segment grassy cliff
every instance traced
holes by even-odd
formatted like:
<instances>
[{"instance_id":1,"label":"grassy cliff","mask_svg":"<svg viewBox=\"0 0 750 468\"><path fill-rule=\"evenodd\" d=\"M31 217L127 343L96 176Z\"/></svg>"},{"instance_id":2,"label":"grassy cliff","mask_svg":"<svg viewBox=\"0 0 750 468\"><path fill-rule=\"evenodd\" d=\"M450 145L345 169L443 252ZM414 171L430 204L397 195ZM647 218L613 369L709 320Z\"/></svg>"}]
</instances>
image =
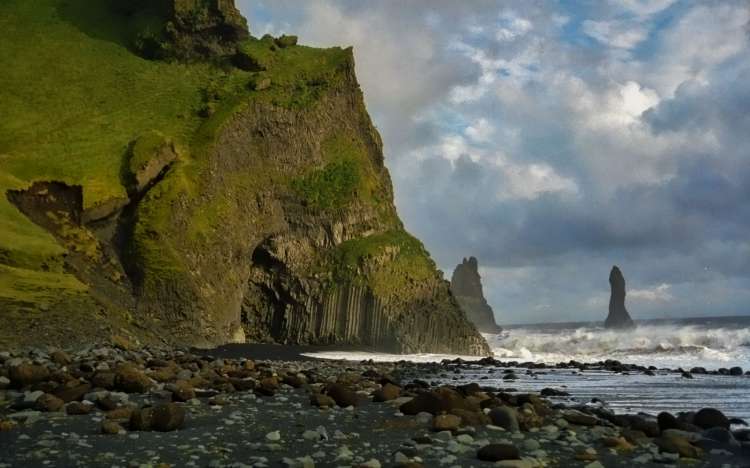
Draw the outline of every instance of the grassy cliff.
<instances>
[{"instance_id":1,"label":"grassy cliff","mask_svg":"<svg viewBox=\"0 0 750 468\"><path fill-rule=\"evenodd\" d=\"M396 315L407 313L415 283L439 281L434 265L420 243L404 231L393 206L390 179L383 163L380 139L368 118L354 73L352 49L316 49L297 45L294 37L252 39L246 32L244 20L229 2L170 0L134 3L126 8L116 1L73 0L5 1L0 4L0 96L6 118L0 120L0 213L0 311L7 326L0 328L0 340L10 343L37 340L23 330L38 329L42 340L124 334L136 339L160 339L209 345L236 339L253 329L239 317L242 304L253 303L252 269L263 263L260 247L291 236L297 240L286 252L296 281L316 283L306 290L305 302L323 301L318 295L345 284L358 284L378 297L399 299ZM475 352L483 347L469 337ZM469 326L463 335L477 335Z\"/></svg>"}]
</instances>

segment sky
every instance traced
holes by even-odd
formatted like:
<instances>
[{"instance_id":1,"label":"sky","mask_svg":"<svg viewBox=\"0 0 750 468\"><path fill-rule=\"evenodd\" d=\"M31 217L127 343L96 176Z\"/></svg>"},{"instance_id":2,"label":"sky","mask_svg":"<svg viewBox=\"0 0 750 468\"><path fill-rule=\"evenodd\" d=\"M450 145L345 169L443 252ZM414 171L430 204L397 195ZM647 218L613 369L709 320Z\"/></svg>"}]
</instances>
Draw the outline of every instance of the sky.
<instances>
[{"instance_id":1,"label":"sky","mask_svg":"<svg viewBox=\"0 0 750 468\"><path fill-rule=\"evenodd\" d=\"M703 1L649 0L513 1L395 0L237 0L254 34L298 34L301 44L315 46L353 46L357 72L369 112L383 137L386 162L394 183L397 208L408 230L421 239L447 278L464 256L478 257L485 293L500 324L603 320L607 313L610 268L615 264L621 267L628 285L627 307L635 319L750 314L750 4L747 0Z\"/></svg>"}]
</instances>

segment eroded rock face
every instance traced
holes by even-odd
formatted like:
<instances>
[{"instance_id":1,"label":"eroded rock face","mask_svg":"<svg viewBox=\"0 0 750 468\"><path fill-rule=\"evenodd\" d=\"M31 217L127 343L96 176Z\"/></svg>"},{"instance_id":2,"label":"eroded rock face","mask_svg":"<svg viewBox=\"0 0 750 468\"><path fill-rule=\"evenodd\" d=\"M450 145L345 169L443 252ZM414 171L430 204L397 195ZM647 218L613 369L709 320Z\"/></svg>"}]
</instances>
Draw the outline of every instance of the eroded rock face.
<instances>
[{"instance_id":1,"label":"eroded rock face","mask_svg":"<svg viewBox=\"0 0 750 468\"><path fill-rule=\"evenodd\" d=\"M453 294L461 307L469 319L477 328L480 332L487 333L499 333L503 329L496 324L493 310L486 301L482 289L481 278L478 271L478 260L474 257L467 258L469 259L464 258L461 264L457 265L453 273L450 287Z\"/></svg>"},{"instance_id":2,"label":"eroded rock face","mask_svg":"<svg viewBox=\"0 0 750 468\"><path fill-rule=\"evenodd\" d=\"M229 55L234 53L238 42L249 37L247 22L235 6L233 0L172 0L172 22L166 29L174 44L175 50L179 56L190 58L194 56L203 57Z\"/></svg>"},{"instance_id":3,"label":"eroded rock face","mask_svg":"<svg viewBox=\"0 0 750 468\"><path fill-rule=\"evenodd\" d=\"M611 295L609 307L609 314L605 321L605 328L626 329L636 327L625 306L625 299L626 293L625 280L620 270L617 266L613 266L610 275L609 280L611 287Z\"/></svg>"}]
</instances>

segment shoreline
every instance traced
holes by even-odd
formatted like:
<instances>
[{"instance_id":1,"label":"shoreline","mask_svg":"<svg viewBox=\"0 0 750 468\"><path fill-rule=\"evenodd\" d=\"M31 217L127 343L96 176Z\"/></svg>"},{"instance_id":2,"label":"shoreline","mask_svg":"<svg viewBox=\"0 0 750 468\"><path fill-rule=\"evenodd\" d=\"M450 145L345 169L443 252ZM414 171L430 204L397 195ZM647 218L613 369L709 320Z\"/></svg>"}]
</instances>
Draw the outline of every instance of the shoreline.
<instances>
[{"instance_id":1,"label":"shoreline","mask_svg":"<svg viewBox=\"0 0 750 468\"><path fill-rule=\"evenodd\" d=\"M126 466L143 463L179 466L490 466L490 459L508 467L563 466L660 466L664 463L697 466L746 466L750 461L750 431L700 427L695 424L729 424L711 411L690 415L669 414L655 417L616 414L604 408L560 403L560 389L524 392L472 383L432 384L430 370L459 375L467 368L478 364L457 360L433 364L336 361L301 356L321 347L287 347L276 345L236 345L212 350L147 350L129 351L103 346L74 353L33 351L23 356L0 354L0 375L11 375L0 382L0 419L0 466L77 466L68 454L74 455L80 466ZM239 356L253 350L253 359ZM485 358L485 364L497 365L496 361ZM621 369L634 368L618 363Z\"/></svg>"}]
</instances>

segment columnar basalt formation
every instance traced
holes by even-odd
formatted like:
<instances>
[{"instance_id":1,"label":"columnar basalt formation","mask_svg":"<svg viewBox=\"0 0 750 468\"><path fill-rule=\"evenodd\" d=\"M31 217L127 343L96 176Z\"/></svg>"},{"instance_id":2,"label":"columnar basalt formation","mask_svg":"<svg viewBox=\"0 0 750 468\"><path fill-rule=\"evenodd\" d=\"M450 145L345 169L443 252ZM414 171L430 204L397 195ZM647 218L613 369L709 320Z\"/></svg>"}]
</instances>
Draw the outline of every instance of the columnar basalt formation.
<instances>
[{"instance_id":1,"label":"columnar basalt formation","mask_svg":"<svg viewBox=\"0 0 750 468\"><path fill-rule=\"evenodd\" d=\"M625 306L626 288L624 276L617 266L613 266L609 277L609 281L611 286L611 294L609 306L609 313L604 324L606 328L621 329L633 328L635 325L628 312Z\"/></svg>"},{"instance_id":2,"label":"columnar basalt formation","mask_svg":"<svg viewBox=\"0 0 750 468\"><path fill-rule=\"evenodd\" d=\"M480 332L487 333L497 333L503 330L495 322L494 312L487 302L484 296L481 282L481 278L478 271L478 260L474 257L467 258L469 259L464 258L461 264L457 265L453 273L451 281L451 291L471 322L475 325Z\"/></svg>"}]
</instances>

